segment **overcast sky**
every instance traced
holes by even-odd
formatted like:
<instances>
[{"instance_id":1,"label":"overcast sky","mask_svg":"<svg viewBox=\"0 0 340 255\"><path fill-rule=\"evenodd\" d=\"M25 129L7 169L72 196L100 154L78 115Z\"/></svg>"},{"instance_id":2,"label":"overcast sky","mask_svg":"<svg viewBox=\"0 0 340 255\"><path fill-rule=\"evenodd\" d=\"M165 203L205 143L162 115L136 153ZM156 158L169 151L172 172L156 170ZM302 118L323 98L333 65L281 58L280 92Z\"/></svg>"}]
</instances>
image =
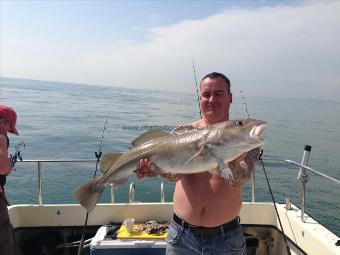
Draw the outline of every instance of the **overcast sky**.
<instances>
[{"instance_id":1,"label":"overcast sky","mask_svg":"<svg viewBox=\"0 0 340 255\"><path fill-rule=\"evenodd\" d=\"M198 79L209 72L216 71L222 72L230 78L234 91L241 89L249 96L261 96L307 98L315 98L340 101L340 1L164 1L1 1L0 76L22 78L149 89L194 92L194 84L192 60L194 57Z\"/></svg>"}]
</instances>

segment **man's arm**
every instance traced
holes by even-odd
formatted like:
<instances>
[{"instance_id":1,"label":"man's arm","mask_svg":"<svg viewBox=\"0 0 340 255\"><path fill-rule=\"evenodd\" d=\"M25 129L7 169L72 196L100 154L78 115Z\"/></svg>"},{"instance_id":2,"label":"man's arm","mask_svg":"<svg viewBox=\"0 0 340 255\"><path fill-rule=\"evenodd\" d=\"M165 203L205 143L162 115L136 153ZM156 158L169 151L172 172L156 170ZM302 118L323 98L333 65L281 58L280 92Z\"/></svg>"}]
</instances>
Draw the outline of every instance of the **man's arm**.
<instances>
[{"instance_id":1,"label":"man's arm","mask_svg":"<svg viewBox=\"0 0 340 255\"><path fill-rule=\"evenodd\" d=\"M11 173L12 169L11 161L10 160L8 156L7 144L7 140L5 136L1 134L0 135L0 175L8 175Z\"/></svg>"},{"instance_id":2,"label":"man's arm","mask_svg":"<svg viewBox=\"0 0 340 255\"><path fill-rule=\"evenodd\" d=\"M260 148L256 148L248 152L244 153L240 156L234 160L228 163L228 165L232 172L234 176L235 182L235 184L242 184L248 181L251 177L252 173L255 169L256 164L260 155Z\"/></svg>"}]
</instances>

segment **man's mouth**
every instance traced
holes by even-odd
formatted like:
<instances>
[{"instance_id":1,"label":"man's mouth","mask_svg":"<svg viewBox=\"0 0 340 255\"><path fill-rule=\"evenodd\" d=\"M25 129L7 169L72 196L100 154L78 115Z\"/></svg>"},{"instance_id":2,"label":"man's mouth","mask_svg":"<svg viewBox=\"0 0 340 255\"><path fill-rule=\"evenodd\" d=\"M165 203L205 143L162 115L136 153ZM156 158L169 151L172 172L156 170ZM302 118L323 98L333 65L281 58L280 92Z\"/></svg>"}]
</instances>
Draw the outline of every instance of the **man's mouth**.
<instances>
[{"instance_id":1,"label":"man's mouth","mask_svg":"<svg viewBox=\"0 0 340 255\"><path fill-rule=\"evenodd\" d=\"M217 108L217 106L215 105L211 105L207 107L209 110L213 110Z\"/></svg>"}]
</instances>

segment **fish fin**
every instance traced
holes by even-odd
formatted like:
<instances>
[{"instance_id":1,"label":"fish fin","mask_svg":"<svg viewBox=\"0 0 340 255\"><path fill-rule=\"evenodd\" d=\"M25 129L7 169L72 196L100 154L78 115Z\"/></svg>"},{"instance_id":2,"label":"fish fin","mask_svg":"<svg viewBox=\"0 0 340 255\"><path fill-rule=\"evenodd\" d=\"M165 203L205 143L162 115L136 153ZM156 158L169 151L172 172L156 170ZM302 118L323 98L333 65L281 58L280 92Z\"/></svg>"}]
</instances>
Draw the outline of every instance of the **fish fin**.
<instances>
[{"instance_id":1,"label":"fish fin","mask_svg":"<svg viewBox=\"0 0 340 255\"><path fill-rule=\"evenodd\" d=\"M104 173L111 168L111 167L123 153L121 152L113 152L115 153L105 154L103 157L100 163L100 170L103 174Z\"/></svg>"},{"instance_id":2,"label":"fish fin","mask_svg":"<svg viewBox=\"0 0 340 255\"><path fill-rule=\"evenodd\" d=\"M170 134L173 135L177 135L182 134L193 131L197 131L198 129L197 127L193 127L193 126L189 124L190 125L183 125L179 126L172 130Z\"/></svg>"},{"instance_id":3,"label":"fish fin","mask_svg":"<svg viewBox=\"0 0 340 255\"><path fill-rule=\"evenodd\" d=\"M234 177L232 172L228 165L227 166L227 162L226 162L217 155L215 153L212 149L213 149L213 146L209 144L208 143L205 147L207 148L211 156L213 156L218 162L218 169L214 169L211 171L217 171L223 178L231 183L234 181Z\"/></svg>"},{"instance_id":4,"label":"fish fin","mask_svg":"<svg viewBox=\"0 0 340 255\"><path fill-rule=\"evenodd\" d=\"M137 137L137 138L132 141L132 145L135 147L145 143L152 140L163 137L169 136L170 134L164 131L158 130L150 130Z\"/></svg>"},{"instance_id":5,"label":"fish fin","mask_svg":"<svg viewBox=\"0 0 340 255\"><path fill-rule=\"evenodd\" d=\"M222 163L221 165L219 162L218 167L217 167L209 171L211 173L216 173L218 174L226 180L232 183L234 181L234 177L230 167L223 162Z\"/></svg>"},{"instance_id":6,"label":"fish fin","mask_svg":"<svg viewBox=\"0 0 340 255\"><path fill-rule=\"evenodd\" d=\"M203 155L208 151L207 148L208 146L209 148L209 144L204 144L200 146L199 145L199 149L198 152L197 152L186 161L186 164L189 164L190 162L191 161L197 157Z\"/></svg>"},{"instance_id":7,"label":"fish fin","mask_svg":"<svg viewBox=\"0 0 340 255\"><path fill-rule=\"evenodd\" d=\"M222 177L226 180L232 183L234 181L234 177L232 172L230 168L222 161L224 160L220 160L219 163L219 172Z\"/></svg>"},{"instance_id":8,"label":"fish fin","mask_svg":"<svg viewBox=\"0 0 340 255\"><path fill-rule=\"evenodd\" d=\"M208 152L213 155L210 150L212 148L211 144L207 143L207 137L211 132L210 130L205 134L204 135L201 140L197 145L198 149L198 152L196 153L187 160L186 164L187 164L195 158L201 155L203 155Z\"/></svg>"},{"instance_id":9,"label":"fish fin","mask_svg":"<svg viewBox=\"0 0 340 255\"><path fill-rule=\"evenodd\" d=\"M97 186L95 185L96 179L93 179L82 185L75 190L74 195L82 206L89 212L93 210L101 196L102 192L103 192L104 188L103 186Z\"/></svg>"},{"instance_id":10,"label":"fish fin","mask_svg":"<svg viewBox=\"0 0 340 255\"><path fill-rule=\"evenodd\" d=\"M116 189L117 189L124 185L124 183L128 180L130 176L129 175L118 179L117 179L110 181L110 185L111 185Z\"/></svg>"},{"instance_id":11,"label":"fish fin","mask_svg":"<svg viewBox=\"0 0 340 255\"><path fill-rule=\"evenodd\" d=\"M191 161L195 158L201 154L201 152L199 151L192 156L186 161L186 164L189 164L190 162Z\"/></svg>"}]
</instances>

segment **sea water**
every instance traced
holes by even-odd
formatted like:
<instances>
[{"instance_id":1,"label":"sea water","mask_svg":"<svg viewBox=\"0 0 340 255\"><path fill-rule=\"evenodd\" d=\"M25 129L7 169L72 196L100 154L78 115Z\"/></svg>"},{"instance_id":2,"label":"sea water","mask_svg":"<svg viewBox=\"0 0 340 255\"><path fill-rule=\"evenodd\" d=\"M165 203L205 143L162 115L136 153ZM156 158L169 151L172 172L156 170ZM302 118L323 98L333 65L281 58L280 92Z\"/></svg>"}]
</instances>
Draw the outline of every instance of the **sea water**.
<instances>
[{"instance_id":1,"label":"sea water","mask_svg":"<svg viewBox=\"0 0 340 255\"><path fill-rule=\"evenodd\" d=\"M169 130L177 125L191 122L199 118L197 95L193 93L183 93L100 86L6 78L0 78L0 102L13 106L18 114L17 128L21 136L10 135L10 153L15 152L15 145L23 141L26 147L21 149L23 160L59 160L96 159L95 152L101 151L105 153L127 151L131 146L130 142L141 133L153 129ZM340 103L318 100L275 98L264 98L260 96L255 98L245 98L250 117L266 120L269 125L263 137L265 141L263 158L269 160L289 159L300 162L305 144L311 145L312 149L308 163L311 167L340 180ZM72 193L76 187L93 177L96 169L96 162L75 164L67 163L41 163L43 203L77 203ZM335 233L340 236L340 222L339 218L340 204L340 192L339 185L309 172L306 194L306 212ZM23 204L38 203L38 182L37 163L25 163L16 164L16 169L7 179L6 189L8 198L11 204ZM296 206L301 204L301 184L297 178L299 168L291 165L265 161L265 166L276 202L284 202L288 196ZM160 187L162 180L165 184L166 200L171 202L174 184L158 177L139 180L132 175L128 182L115 192L115 202L128 202L129 184L133 181L136 186L135 200L144 202L160 201ZM256 168L256 201L271 201L262 167L259 163ZM235 91L230 115L231 119L247 118L241 95ZM250 183L244 185L244 201L250 201L251 197ZM100 202L110 202L110 190L106 189Z\"/></svg>"}]
</instances>

